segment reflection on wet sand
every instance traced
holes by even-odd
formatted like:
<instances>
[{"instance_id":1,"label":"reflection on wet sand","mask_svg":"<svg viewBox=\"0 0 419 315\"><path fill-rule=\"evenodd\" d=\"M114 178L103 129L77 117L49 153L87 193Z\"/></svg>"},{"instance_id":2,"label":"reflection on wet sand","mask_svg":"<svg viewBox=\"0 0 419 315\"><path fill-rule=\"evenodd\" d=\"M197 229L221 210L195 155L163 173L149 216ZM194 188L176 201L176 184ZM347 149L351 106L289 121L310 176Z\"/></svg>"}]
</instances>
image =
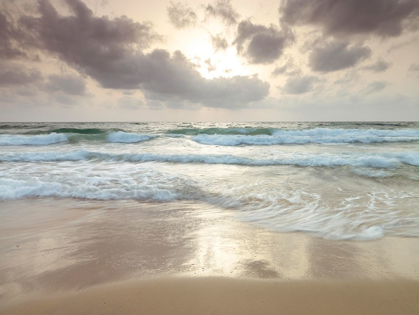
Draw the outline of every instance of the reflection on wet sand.
<instances>
[{"instance_id":1,"label":"reflection on wet sand","mask_svg":"<svg viewBox=\"0 0 419 315\"><path fill-rule=\"evenodd\" d=\"M141 203L130 201L95 202L89 201L89 207L82 201L73 200L66 202L50 199L24 201L2 202L2 209L13 209L14 212L1 212L7 219L0 222L1 237L0 242L0 300L8 300L22 294L38 290L51 291L86 288L96 284L166 275L213 276L244 278L283 279L347 279L360 277L378 279L402 277L419 278L419 247L417 238L386 238L372 242L334 241L311 237L301 233L276 233L235 219L233 213L200 203L185 202L167 203Z\"/></svg>"}]
</instances>

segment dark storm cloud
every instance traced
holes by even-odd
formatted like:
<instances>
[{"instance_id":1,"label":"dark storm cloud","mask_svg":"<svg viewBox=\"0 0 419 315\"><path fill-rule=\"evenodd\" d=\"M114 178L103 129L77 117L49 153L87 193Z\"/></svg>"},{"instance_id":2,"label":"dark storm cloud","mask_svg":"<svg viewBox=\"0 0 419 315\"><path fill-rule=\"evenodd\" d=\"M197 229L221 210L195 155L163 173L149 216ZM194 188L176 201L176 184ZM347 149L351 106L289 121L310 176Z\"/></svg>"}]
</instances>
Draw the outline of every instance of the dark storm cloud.
<instances>
[{"instance_id":1,"label":"dark storm cloud","mask_svg":"<svg viewBox=\"0 0 419 315\"><path fill-rule=\"evenodd\" d=\"M378 92L383 90L389 85L388 82L382 81L376 81L370 83L365 90L365 94L370 94Z\"/></svg>"},{"instance_id":2,"label":"dark storm cloud","mask_svg":"<svg viewBox=\"0 0 419 315\"><path fill-rule=\"evenodd\" d=\"M69 75L59 75L53 74L48 77L48 81L45 86L45 90L49 92L62 92L66 94L75 95L86 95L86 86L84 78L79 76Z\"/></svg>"},{"instance_id":3,"label":"dark storm cloud","mask_svg":"<svg viewBox=\"0 0 419 315\"><path fill-rule=\"evenodd\" d=\"M391 63L383 61L384 60L379 60L373 64L366 66L365 65L362 69L369 71L376 72L374 73L384 72L391 67Z\"/></svg>"},{"instance_id":4,"label":"dark storm cloud","mask_svg":"<svg viewBox=\"0 0 419 315\"><path fill-rule=\"evenodd\" d=\"M0 87L21 86L37 82L42 80L42 77L39 71L35 69L28 69L22 66L13 63L7 62L0 62Z\"/></svg>"},{"instance_id":5,"label":"dark storm cloud","mask_svg":"<svg viewBox=\"0 0 419 315\"><path fill-rule=\"evenodd\" d=\"M314 87L314 85L320 81L318 77L312 76L296 76L298 77L293 77L288 79L284 87L283 86L283 91L287 94L303 94L311 91Z\"/></svg>"},{"instance_id":6,"label":"dark storm cloud","mask_svg":"<svg viewBox=\"0 0 419 315\"><path fill-rule=\"evenodd\" d=\"M250 63L259 64L266 64L271 63L278 59L282 54L284 49L289 42L293 40L293 35L288 29L284 30L280 30L273 26L267 27L262 25L254 24L249 21L243 21L239 23L237 30L237 36L234 42L236 46L238 53L246 57Z\"/></svg>"},{"instance_id":7,"label":"dark storm cloud","mask_svg":"<svg viewBox=\"0 0 419 315\"><path fill-rule=\"evenodd\" d=\"M313 71L322 72L329 72L336 71L352 67L371 56L371 52L370 48L361 46L349 46L349 43L345 42L337 42L333 41L321 44L313 48L309 56L309 66Z\"/></svg>"},{"instance_id":8,"label":"dark storm cloud","mask_svg":"<svg viewBox=\"0 0 419 315\"><path fill-rule=\"evenodd\" d=\"M170 22L177 28L184 28L195 25L197 20L197 16L195 12L189 7L185 4L183 4L179 2L176 3L171 1L167 9L168 14Z\"/></svg>"},{"instance_id":9,"label":"dark storm cloud","mask_svg":"<svg viewBox=\"0 0 419 315\"><path fill-rule=\"evenodd\" d=\"M215 51L224 50L225 50L229 47L228 42L225 38L220 35L222 34L219 34L214 36L212 35L211 34L212 44Z\"/></svg>"},{"instance_id":10,"label":"dark storm cloud","mask_svg":"<svg viewBox=\"0 0 419 315\"><path fill-rule=\"evenodd\" d=\"M240 18L239 14L235 11L230 2L230 0L219 0L215 2L206 6L205 9L206 16L219 17L225 24L229 25L233 25L238 23L238 19Z\"/></svg>"},{"instance_id":11,"label":"dark storm cloud","mask_svg":"<svg viewBox=\"0 0 419 315\"><path fill-rule=\"evenodd\" d=\"M343 35L374 34L382 37L399 36L403 31L403 26L414 26L415 21L419 16L419 0L312 0L308 1L304 0L284 0L280 8L281 21L290 25L311 25L320 26L323 30L325 34L338 36Z\"/></svg>"},{"instance_id":12,"label":"dark storm cloud","mask_svg":"<svg viewBox=\"0 0 419 315\"><path fill-rule=\"evenodd\" d=\"M242 77L220 78L209 80L203 78L192 63L179 51L172 55L166 50L156 49L146 54L142 52L140 48L146 48L157 36L153 31L150 24L134 22L126 17L118 17L111 19L107 17L95 17L90 9L82 2L78 0L65 0L73 15L63 16L58 13L48 0L39 0L39 7L40 17L22 17L22 21L38 40L38 47L43 50L56 55L62 60L73 66L81 72L92 77L100 83L102 87L116 89L142 89L155 99L175 98L217 107L246 107L249 102L261 100L269 94L269 84L257 78Z\"/></svg>"}]
</instances>

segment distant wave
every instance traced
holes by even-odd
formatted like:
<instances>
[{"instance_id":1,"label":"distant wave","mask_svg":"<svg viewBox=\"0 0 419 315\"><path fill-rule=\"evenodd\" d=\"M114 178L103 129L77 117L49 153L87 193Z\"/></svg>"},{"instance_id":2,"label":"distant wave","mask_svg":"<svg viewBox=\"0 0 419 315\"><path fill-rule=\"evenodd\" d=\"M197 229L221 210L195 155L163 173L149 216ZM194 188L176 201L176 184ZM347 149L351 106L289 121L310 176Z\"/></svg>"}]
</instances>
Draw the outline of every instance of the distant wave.
<instances>
[{"instance_id":1,"label":"distant wave","mask_svg":"<svg viewBox=\"0 0 419 315\"><path fill-rule=\"evenodd\" d=\"M82 141L97 141L115 143L135 143L149 140L156 137L156 135L136 134L121 131L106 133L98 133L93 129L89 129L84 132L74 133L57 133L53 132L49 134L33 135L0 135L0 146L38 145L50 145L65 142L76 143Z\"/></svg>"},{"instance_id":2,"label":"distant wave","mask_svg":"<svg viewBox=\"0 0 419 315\"><path fill-rule=\"evenodd\" d=\"M107 133L109 130L100 129L96 128L58 128L56 129L52 129L47 132L50 133L66 133L85 134L100 134ZM119 131L121 130L116 130Z\"/></svg>"},{"instance_id":3,"label":"distant wave","mask_svg":"<svg viewBox=\"0 0 419 315\"><path fill-rule=\"evenodd\" d=\"M31 129L44 128L48 126L44 124L35 123L37 124L24 124L20 123L16 124L0 124L0 130L5 129Z\"/></svg>"},{"instance_id":4,"label":"distant wave","mask_svg":"<svg viewBox=\"0 0 419 315\"><path fill-rule=\"evenodd\" d=\"M7 146L28 145L48 145L63 142L67 142L69 137L64 134L50 133L52 134L44 135L25 136L23 135L0 135L0 146Z\"/></svg>"},{"instance_id":5,"label":"distant wave","mask_svg":"<svg viewBox=\"0 0 419 315\"><path fill-rule=\"evenodd\" d=\"M13 162L68 161L97 160L104 161L141 162L151 162L195 163L212 164L240 165L257 166L282 165L292 165L304 167L330 167L343 166L366 167L392 169L404 164L415 166L419 166L419 153L415 152L405 153L373 154L295 154L279 157L272 159L254 159L231 155L201 155L195 154L175 155L153 154L149 153L133 154L116 154L82 150L68 152L70 153L56 152L22 153L4 154L0 155L0 162Z\"/></svg>"},{"instance_id":6,"label":"distant wave","mask_svg":"<svg viewBox=\"0 0 419 315\"><path fill-rule=\"evenodd\" d=\"M206 135L271 135L279 129L271 128L253 128L248 127L244 128L193 128L175 129L169 130L165 133L169 134L192 135L190 136L203 134Z\"/></svg>"},{"instance_id":7,"label":"distant wave","mask_svg":"<svg viewBox=\"0 0 419 315\"><path fill-rule=\"evenodd\" d=\"M274 130L271 135L246 135L242 134L238 135L198 134L190 139L202 144L227 146L250 145L269 145L292 144L309 144L307 143L322 144L353 143L363 143L400 142L419 141L419 130L408 129L404 130L350 129L340 129L314 128L316 129L298 130Z\"/></svg>"}]
</instances>

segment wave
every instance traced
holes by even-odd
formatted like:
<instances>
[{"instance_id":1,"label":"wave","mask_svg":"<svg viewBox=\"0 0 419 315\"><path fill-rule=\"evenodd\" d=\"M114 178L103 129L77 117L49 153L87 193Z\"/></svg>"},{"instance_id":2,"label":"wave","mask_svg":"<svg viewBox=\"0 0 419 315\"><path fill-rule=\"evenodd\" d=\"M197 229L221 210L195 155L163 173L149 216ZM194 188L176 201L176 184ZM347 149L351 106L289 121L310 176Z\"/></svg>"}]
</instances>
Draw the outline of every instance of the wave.
<instances>
[{"instance_id":1,"label":"wave","mask_svg":"<svg viewBox=\"0 0 419 315\"><path fill-rule=\"evenodd\" d=\"M103 134L91 132L91 133L86 132L85 134L63 133L57 133L53 132L49 134L41 135L0 135L0 146L37 145L48 145L66 142L73 143L77 143L83 141L94 141L114 143L135 143L150 140L156 137L156 135L135 134L120 131Z\"/></svg>"},{"instance_id":2,"label":"wave","mask_svg":"<svg viewBox=\"0 0 419 315\"><path fill-rule=\"evenodd\" d=\"M190 136L203 134L210 135L271 135L278 129L272 128L257 128L246 127L242 128L194 128L174 129L166 131L167 134L192 135Z\"/></svg>"},{"instance_id":3,"label":"wave","mask_svg":"<svg viewBox=\"0 0 419 315\"><path fill-rule=\"evenodd\" d=\"M231 135L225 134L221 135L215 134L199 134L190 138L201 144L226 146L251 145L270 145L293 144L306 144L310 143L317 144L359 143L363 143L402 142L419 141L419 130L408 129L404 130L386 130L368 129L364 130L360 129L340 129L314 128L316 129L298 130L274 130L271 135Z\"/></svg>"},{"instance_id":4,"label":"wave","mask_svg":"<svg viewBox=\"0 0 419 315\"><path fill-rule=\"evenodd\" d=\"M0 155L0 162L43 162L97 160L104 161L139 162L161 162L184 163L218 164L233 165L261 166L282 165L289 165L305 167L333 167L342 166L365 167L392 169L396 168L404 164L414 166L419 166L419 153L415 152L401 153L375 154L295 154L285 155L272 159L254 159L245 157L230 155L201 155L197 154L171 155L145 153L137 154L116 154L82 150L70 152L52 152L22 153L4 154Z\"/></svg>"},{"instance_id":5,"label":"wave","mask_svg":"<svg viewBox=\"0 0 419 315\"><path fill-rule=\"evenodd\" d=\"M107 140L108 142L117 143L134 143L151 140L153 138L158 137L155 135L137 134L122 132L124 131L116 131L118 132L113 132L108 135Z\"/></svg>"},{"instance_id":6,"label":"wave","mask_svg":"<svg viewBox=\"0 0 419 315\"><path fill-rule=\"evenodd\" d=\"M287 181L274 181L242 182L232 186L218 182L196 180L186 175L163 172L157 168L139 166L134 168L128 165L118 167L118 172L104 168L99 170L94 164L88 163L69 172L66 167L50 169L50 165L38 164L36 168L31 168L22 173L19 169L7 168L2 172L7 176L0 177L0 200L7 200L38 197L78 198L92 200L134 200L168 202L180 200L199 201L219 207L237 210L237 214L241 219L282 232L301 231L325 238L336 239L375 239L387 235L419 236L419 218L417 212L409 210L401 213L402 209L414 209L414 200L419 196L412 192L406 193L402 192L384 191L347 192L343 195L330 198L327 191L314 193L297 187ZM385 212L380 208L383 204L388 205Z\"/></svg>"},{"instance_id":7,"label":"wave","mask_svg":"<svg viewBox=\"0 0 419 315\"><path fill-rule=\"evenodd\" d=\"M100 129L96 128L59 128L57 129L52 129L47 132L48 133L65 133L84 134L100 134L107 133L109 130Z\"/></svg>"},{"instance_id":8,"label":"wave","mask_svg":"<svg viewBox=\"0 0 419 315\"><path fill-rule=\"evenodd\" d=\"M19 123L17 124L0 124L0 130L3 129L33 129L44 128L48 127L48 125L36 123L37 124L25 124Z\"/></svg>"},{"instance_id":9,"label":"wave","mask_svg":"<svg viewBox=\"0 0 419 315\"><path fill-rule=\"evenodd\" d=\"M28 145L47 145L54 144L62 142L68 142L68 136L64 134L50 133L52 134L44 135L25 136L23 135L0 135L0 146L7 146Z\"/></svg>"}]
</instances>

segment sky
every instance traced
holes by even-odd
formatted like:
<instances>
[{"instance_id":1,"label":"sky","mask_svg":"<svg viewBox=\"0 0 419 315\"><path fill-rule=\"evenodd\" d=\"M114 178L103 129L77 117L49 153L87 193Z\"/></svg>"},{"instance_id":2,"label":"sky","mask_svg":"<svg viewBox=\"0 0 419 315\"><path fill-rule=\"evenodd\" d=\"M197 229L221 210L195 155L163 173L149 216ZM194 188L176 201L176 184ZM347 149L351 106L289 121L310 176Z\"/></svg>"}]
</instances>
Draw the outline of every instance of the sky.
<instances>
[{"instance_id":1,"label":"sky","mask_svg":"<svg viewBox=\"0 0 419 315\"><path fill-rule=\"evenodd\" d=\"M176 1L152 0L0 0L0 121L372 121L419 120L419 0L254 0Z\"/></svg>"}]
</instances>

